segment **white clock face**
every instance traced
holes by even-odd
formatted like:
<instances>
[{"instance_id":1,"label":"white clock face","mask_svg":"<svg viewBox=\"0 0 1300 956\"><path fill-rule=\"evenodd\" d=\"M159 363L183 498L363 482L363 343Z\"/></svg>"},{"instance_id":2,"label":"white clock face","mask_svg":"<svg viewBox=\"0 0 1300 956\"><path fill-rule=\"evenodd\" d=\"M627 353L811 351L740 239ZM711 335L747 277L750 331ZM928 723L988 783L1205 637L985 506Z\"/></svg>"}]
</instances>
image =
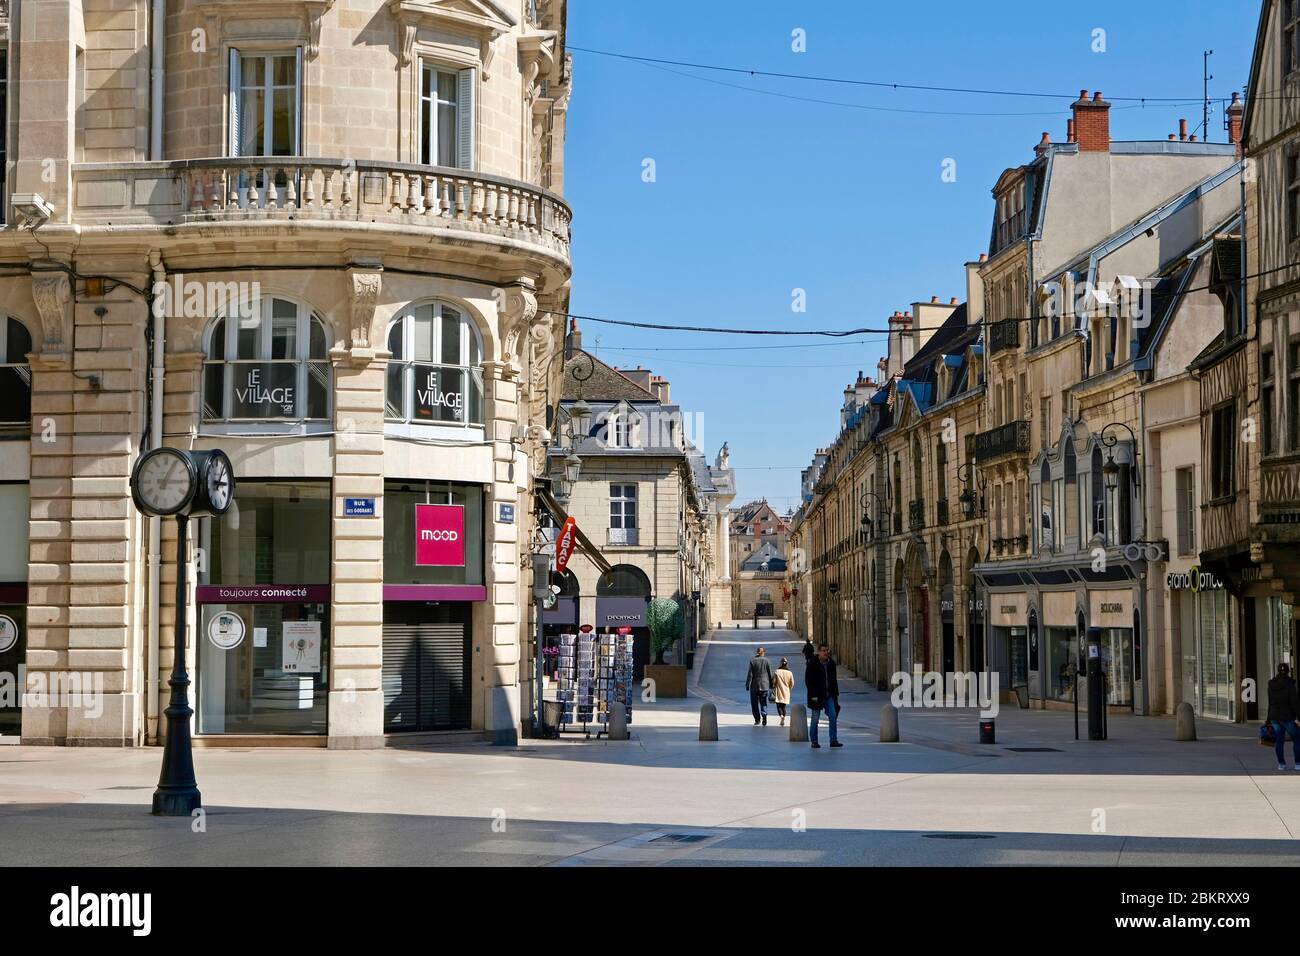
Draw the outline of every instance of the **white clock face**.
<instances>
[{"instance_id":1,"label":"white clock face","mask_svg":"<svg viewBox=\"0 0 1300 956\"><path fill-rule=\"evenodd\" d=\"M230 501L232 488L232 477L228 460L222 455L213 454L209 462L206 478L209 503L214 511L221 513L228 507Z\"/></svg>"},{"instance_id":2,"label":"white clock face","mask_svg":"<svg viewBox=\"0 0 1300 956\"><path fill-rule=\"evenodd\" d=\"M184 505L192 494L190 469L187 462L178 450L164 449L149 455L141 465L137 474L136 485L140 499L153 510L163 514L176 512Z\"/></svg>"}]
</instances>

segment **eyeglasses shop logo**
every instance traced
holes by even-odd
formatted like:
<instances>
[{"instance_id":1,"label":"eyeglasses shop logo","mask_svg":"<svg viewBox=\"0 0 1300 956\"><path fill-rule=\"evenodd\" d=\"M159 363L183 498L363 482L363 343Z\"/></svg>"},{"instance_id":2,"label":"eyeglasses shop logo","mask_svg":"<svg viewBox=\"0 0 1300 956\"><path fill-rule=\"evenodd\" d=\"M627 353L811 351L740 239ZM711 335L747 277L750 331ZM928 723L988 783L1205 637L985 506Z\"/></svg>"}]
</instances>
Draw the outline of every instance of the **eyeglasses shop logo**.
<instances>
[{"instance_id":1,"label":"eyeglasses shop logo","mask_svg":"<svg viewBox=\"0 0 1300 956\"><path fill-rule=\"evenodd\" d=\"M75 884L68 893L56 893L51 898L50 925L57 928L130 928L135 937L150 936L152 893L82 893Z\"/></svg>"},{"instance_id":2,"label":"eyeglasses shop logo","mask_svg":"<svg viewBox=\"0 0 1300 956\"><path fill-rule=\"evenodd\" d=\"M25 708L71 708L81 711L87 718L95 719L103 715L104 677L103 672L35 672L29 675L26 665L19 665L16 672L0 671L0 708L16 708L20 705Z\"/></svg>"},{"instance_id":3,"label":"eyeglasses shop logo","mask_svg":"<svg viewBox=\"0 0 1300 956\"><path fill-rule=\"evenodd\" d=\"M951 708L980 707L980 717L987 719L995 718L999 711L999 674L995 672L923 672L918 665L911 674L900 671L891 675L891 703L896 709L909 708Z\"/></svg>"},{"instance_id":4,"label":"eyeglasses shop logo","mask_svg":"<svg viewBox=\"0 0 1300 956\"><path fill-rule=\"evenodd\" d=\"M185 278L184 274L176 273L167 281L155 282L152 288L153 297L152 314L157 318L196 318L205 319L217 315L248 320L255 318L254 310L261 297L260 282L237 282L199 281Z\"/></svg>"}]
</instances>

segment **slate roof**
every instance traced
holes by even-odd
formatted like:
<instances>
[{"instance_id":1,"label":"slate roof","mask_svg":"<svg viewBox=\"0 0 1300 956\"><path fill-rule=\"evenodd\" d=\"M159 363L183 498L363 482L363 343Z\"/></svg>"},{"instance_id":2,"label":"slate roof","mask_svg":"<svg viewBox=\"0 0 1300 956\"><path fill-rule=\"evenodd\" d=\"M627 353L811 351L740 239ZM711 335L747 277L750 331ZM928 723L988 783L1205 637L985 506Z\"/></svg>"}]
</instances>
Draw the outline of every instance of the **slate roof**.
<instances>
[{"instance_id":1,"label":"slate roof","mask_svg":"<svg viewBox=\"0 0 1300 956\"><path fill-rule=\"evenodd\" d=\"M581 397L588 402L601 401L657 402L656 396L640 386L617 370L584 350L578 349L565 363L563 380L562 401L573 401ZM587 375L590 368L592 376L584 381L579 378Z\"/></svg>"},{"instance_id":2,"label":"slate roof","mask_svg":"<svg viewBox=\"0 0 1300 956\"><path fill-rule=\"evenodd\" d=\"M740 570L752 572L763 571L785 571L787 566L786 559L774 541L768 541L750 555L742 562ZM766 569L761 565L767 564Z\"/></svg>"}]
</instances>

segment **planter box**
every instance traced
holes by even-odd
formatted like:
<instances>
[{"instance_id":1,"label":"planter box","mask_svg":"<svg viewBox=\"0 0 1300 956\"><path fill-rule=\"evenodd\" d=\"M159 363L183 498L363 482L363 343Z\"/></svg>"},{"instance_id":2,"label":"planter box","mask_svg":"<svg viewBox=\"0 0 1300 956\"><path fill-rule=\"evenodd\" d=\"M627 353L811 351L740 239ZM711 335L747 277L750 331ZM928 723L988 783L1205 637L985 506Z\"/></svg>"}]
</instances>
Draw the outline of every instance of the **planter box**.
<instances>
[{"instance_id":1,"label":"planter box","mask_svg":"<svg viewBox=\"0 0 1300 956\"><path fill-rule=\"evenodd\" d=\"M646 664L644 671L644 676L655 681L655 692L656 698L687 698L687 668L682 665L662 665Z\"/></svg>"}]
</instances>

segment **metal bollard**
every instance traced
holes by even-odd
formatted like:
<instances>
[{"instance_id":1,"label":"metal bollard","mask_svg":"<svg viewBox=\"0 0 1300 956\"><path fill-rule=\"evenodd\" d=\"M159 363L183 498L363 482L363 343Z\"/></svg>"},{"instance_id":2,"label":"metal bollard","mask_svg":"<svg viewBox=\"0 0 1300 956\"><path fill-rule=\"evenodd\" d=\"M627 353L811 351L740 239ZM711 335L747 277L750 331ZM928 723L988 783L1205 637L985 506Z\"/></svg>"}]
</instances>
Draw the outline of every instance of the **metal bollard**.
<instances>
[{"instance_id":1,"label":"metal bollard","mask_svg":"<svg viewBox=\"0 0 1300 956\"><path fill-rule=\"evenodd\" d=\"M980 719L979 724L979 742L982 744L993 744L996 742L995 737L995 721L992 719Z\"/></svg>"},{"instance_id":2,"label":"metal bollard","mask_svg":"<svg viewBox=\"0 0 1300 956\"><path fill-rule=\"evenodd\" d=\"M610 717L608 727L608 740L629 740L626 703L619 701L614 701L610 707Z\"/></svg>"},{"instance_id":3,"label":"metal bollard","mask_svg":"<svg viewBox=\"0 0 1300 956\"><path fill-rule=\"evenodd\" d=\"M789 741L794 742L807 742L809 738L809 727L807 711L803 704L794 704L790 707L789 720Z\"/></svg>"},{"instance_id":4,"label":"metal bollard","mask_svg":"<svg viewBox=\"0 0 1300 956\"><path fill-rule=\"evenodd\" d=\"M718 729L717 710L715 705L711 703L705 703L700 707L699 741L718 741Z\"/></svg>"},{"instance_id":5,"label":"metal bollard","mask_svg":"<svg viewBox=\"0 0 1300 956\"><path fill-rule=\"evenodd\" d=\"M898 711L892 704L885 704L882 709L880 724L879 742L899 742L900 738Z\"/></svg>"}]
</instances>

